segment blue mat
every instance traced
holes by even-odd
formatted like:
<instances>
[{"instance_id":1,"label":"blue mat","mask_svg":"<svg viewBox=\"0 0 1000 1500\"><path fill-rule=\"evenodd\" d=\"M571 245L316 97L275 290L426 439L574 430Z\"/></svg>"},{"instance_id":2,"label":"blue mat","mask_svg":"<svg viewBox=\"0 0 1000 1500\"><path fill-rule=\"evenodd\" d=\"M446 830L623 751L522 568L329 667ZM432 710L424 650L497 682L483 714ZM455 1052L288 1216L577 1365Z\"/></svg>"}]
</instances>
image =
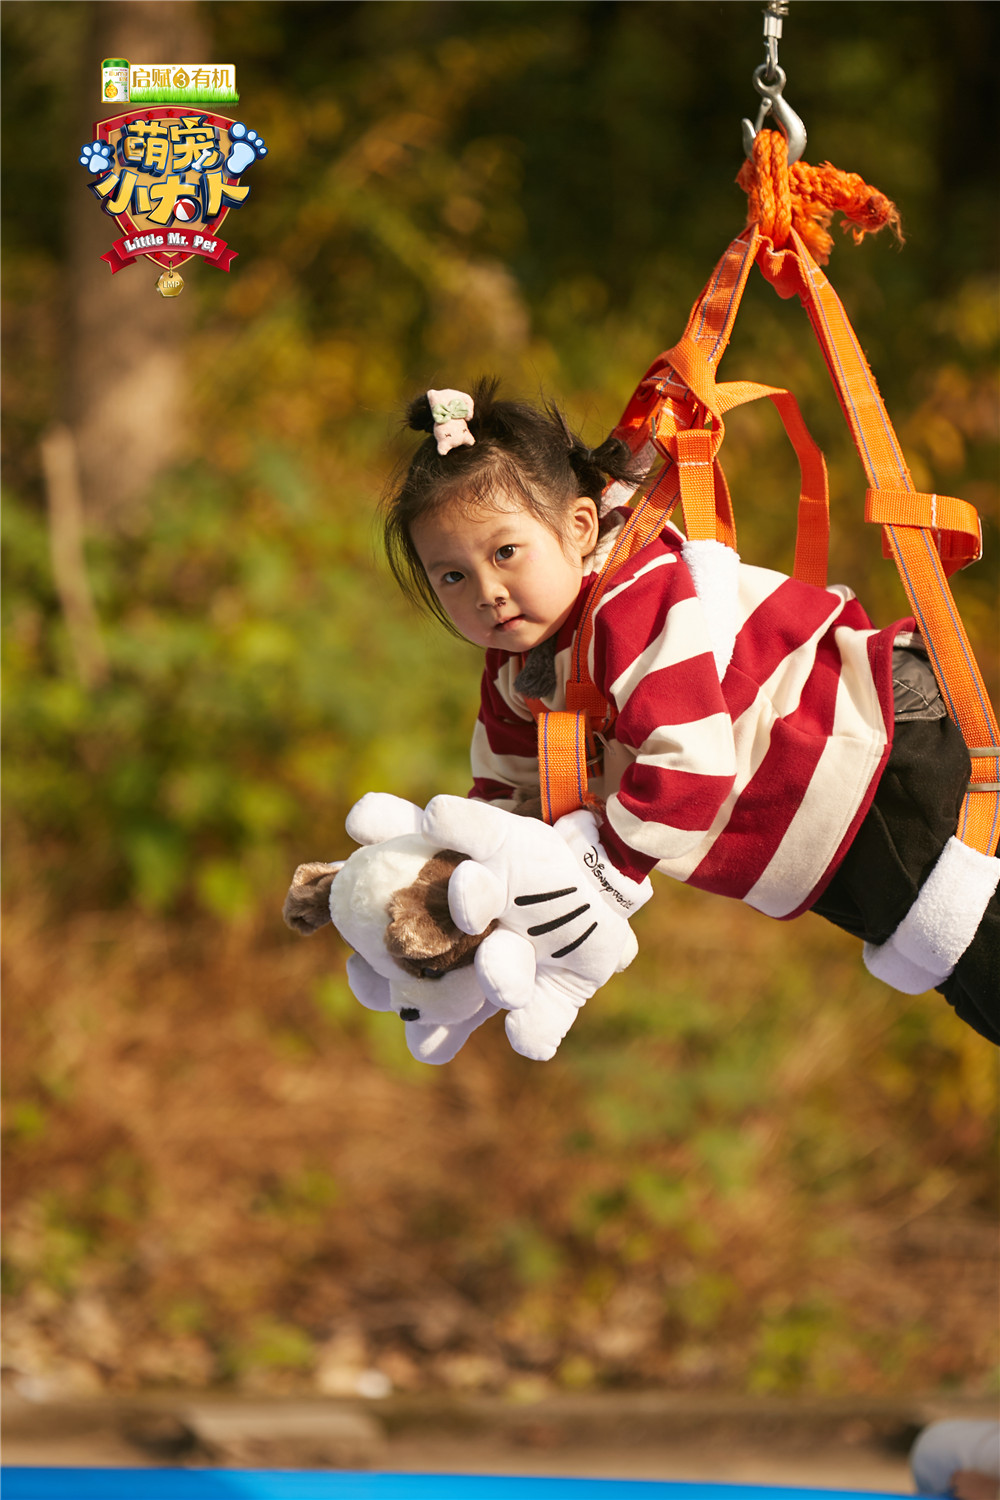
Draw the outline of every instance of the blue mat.
<instances>
[{"instance_id":1,"label":"blue mat","mask_svg":"<svg viewBox=\"0 0 1000 1500\"><path fill-rule=\"evenodd\" d=\"M366 1472L163 1469L87 1469L12 1467L2 1469L3 1500L814 1500L819 1495L825 1500L894 1500L885 1493L695 1482L374 1473Z\"/></svg>"}]
</instances>

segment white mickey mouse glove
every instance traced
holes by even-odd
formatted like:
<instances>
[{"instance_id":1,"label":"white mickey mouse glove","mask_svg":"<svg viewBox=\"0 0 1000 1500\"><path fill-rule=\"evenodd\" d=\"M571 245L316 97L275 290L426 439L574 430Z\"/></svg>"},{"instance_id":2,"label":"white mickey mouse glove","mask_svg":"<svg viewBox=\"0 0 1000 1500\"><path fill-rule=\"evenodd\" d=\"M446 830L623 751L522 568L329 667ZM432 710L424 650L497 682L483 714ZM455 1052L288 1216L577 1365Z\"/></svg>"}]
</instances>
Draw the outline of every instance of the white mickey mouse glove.
<instances>
[{"instance_id":1,"label":"white mickey mouse glove","mask_svg":"<svg viewBox=\"0 0 1000 1500\"><path fill-rule=\"evenodd\" d=\"M454 923L465 933L480 933L495 919L501 924L476 951L475 969L486 1000L508 1011L505 1026L512 1046L524 1055L539 1060L551 1058L584 1002L614 974L626 968L638 950L627 919L653 895L650 880L637 883L620 874L604 853L593 814L583 809L563 817L554 827L469 799L439 795L428 804L420 829L429 842L470 855L457 867L449 882L449 906Z\"/></svg>"}]
</instances>

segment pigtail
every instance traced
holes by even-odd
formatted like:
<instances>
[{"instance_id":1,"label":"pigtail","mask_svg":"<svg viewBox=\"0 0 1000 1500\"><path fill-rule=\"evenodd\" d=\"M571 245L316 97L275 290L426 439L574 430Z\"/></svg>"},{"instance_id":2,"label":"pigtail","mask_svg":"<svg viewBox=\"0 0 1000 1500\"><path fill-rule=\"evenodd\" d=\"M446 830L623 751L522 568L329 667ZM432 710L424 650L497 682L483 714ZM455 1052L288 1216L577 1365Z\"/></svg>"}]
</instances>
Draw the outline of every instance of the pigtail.
<instances>
[{"instance_id":1,"label":"pigtail","mask_svg":"<svg viewBox=\"0 0 1000 1500\"><path fill-rule=\"evenodd\" d=\"M637 476L634 456L625 442L611 434L591 453L594 464L609 478L623 481L634 480Z\"/></svg>"},{"instance_id":2,"label":"pigtail","mask_svg":"<svg viewBox=\"0 0 1000 1500\"><path fill-rule=\"evenodd\" d=\"M595 450L589 448L562 423L570 443L569 464L577 478L581 492L598 502L609 480L633 486L639 483L644 476L626 443L610 434Z\"/></svg>"},{"instance_id":3,"label":"pigtail","mask_svg":"<svg viewBox=\"0 0 1000 1500\"><path fill-rule=\"evenodd\" d=\"M474 404L474 415L469 421L470 431L478 438L493 439L503 448L512 436L511 425L506 413L511 403L498 402L496 396L500 383L499 376L482 376L474 383L470 391Z\"/></svg>"},{"instance_id":4,"label":"pigtail","mask_svg":"<svg viewBox=\"0 0 1000 1500\"><path fill-rule=\"evenodd\" d=\"M432 433L434 424L429 401L426 391L409 403L406 412L406 424L409 429L426 433Z\"/></svg>"},{"instance_id":5,"label":"pigtail","mask_svg":"<svg viewBox=\"0 0 1000 1500\"><path fill-rule=\"evenodd\" d=\"M474 413L464 420L474 438L481 434L494 439L501 447L516 435L516 424L512 425L508 413L511 403L495 401L500 381L498 377L482 377L472 386L470 394ZM430 392L424 392L409 402L405 414L405 425L412 430L429 434L433 432L435 424L430 401ZM447 466L449 471L454 467L453 463Z\"/></svg>"}]
</instances>

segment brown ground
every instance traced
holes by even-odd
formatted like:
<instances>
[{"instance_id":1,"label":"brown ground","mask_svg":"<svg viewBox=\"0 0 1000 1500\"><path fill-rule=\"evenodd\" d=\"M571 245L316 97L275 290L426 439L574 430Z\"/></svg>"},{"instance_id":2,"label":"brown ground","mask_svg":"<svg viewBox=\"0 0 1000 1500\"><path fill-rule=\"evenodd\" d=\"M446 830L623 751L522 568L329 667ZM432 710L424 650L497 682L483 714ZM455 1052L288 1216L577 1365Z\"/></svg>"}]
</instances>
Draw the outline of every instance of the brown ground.
<instances>
[{"instance_id":1,"label":"brown ground","mask_svg":"<svg viewBox=\"0 0 1000 1500\"><path fill-rule=\"evenodd\" d=\"M588 1006L556 1062L534 1065L511 1054L498 1027L484 1027L449 1068L431 1071L408 1061L392 1019L362 1012L341 980L342 953L329 933L304 941L262 926L261 933L95 912L55 925L25 903L5 923L7 1368L37 1396L219 1387L247 1394L353 1396L372 1375L396 1393L502 1394L516 1401L604 1389L880 1397L919 1389L987 1396L997 1356L996 1054L930 996L907 1002L866 978L852 941L821 924L798 950L788 928L728 904L722 929L718 906L683 891L670 932L648 925L629 984L674 986L672 1003L651 1026L633 992L619 986Z\"/></svg>"}]
</instances>

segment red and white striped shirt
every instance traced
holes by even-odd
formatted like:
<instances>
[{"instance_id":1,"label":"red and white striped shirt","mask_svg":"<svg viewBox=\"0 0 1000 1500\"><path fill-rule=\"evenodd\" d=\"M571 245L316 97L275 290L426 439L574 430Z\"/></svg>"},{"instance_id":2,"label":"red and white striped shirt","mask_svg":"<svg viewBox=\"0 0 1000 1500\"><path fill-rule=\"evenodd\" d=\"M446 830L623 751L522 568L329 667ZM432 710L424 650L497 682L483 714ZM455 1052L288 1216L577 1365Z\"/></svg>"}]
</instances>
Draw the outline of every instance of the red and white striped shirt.
<instances>
[{"instance_id":1,"label":"red and white striped shirt","mask_svg":"<svg viewBox=\"0 0 1000 1500\"><path fill-rule=\"evenodd\" d=\"M653 867L691 885L737 898L776 918L794 917L818 899L864 817L889 752L893 720L891 668L892 642L904 623L877 632L849 588L806 585L775 571L742 564L733 552L714 542L689 543L669 524L658 538L636 553L612 579L595 616L590 668L594 682L617 711L604 756L603 776L591 779L591 789L606 805L602 834L608 854L625 875L641 880ZM537 733L529 707L514 685L523 657L489 649L472 752L473 797L502 802L538 795ZM556 688L542 699L548 709L564 709L573 635L593 574L584 579L579 603L555 640Z\"/></svg>"}]
</instances>

